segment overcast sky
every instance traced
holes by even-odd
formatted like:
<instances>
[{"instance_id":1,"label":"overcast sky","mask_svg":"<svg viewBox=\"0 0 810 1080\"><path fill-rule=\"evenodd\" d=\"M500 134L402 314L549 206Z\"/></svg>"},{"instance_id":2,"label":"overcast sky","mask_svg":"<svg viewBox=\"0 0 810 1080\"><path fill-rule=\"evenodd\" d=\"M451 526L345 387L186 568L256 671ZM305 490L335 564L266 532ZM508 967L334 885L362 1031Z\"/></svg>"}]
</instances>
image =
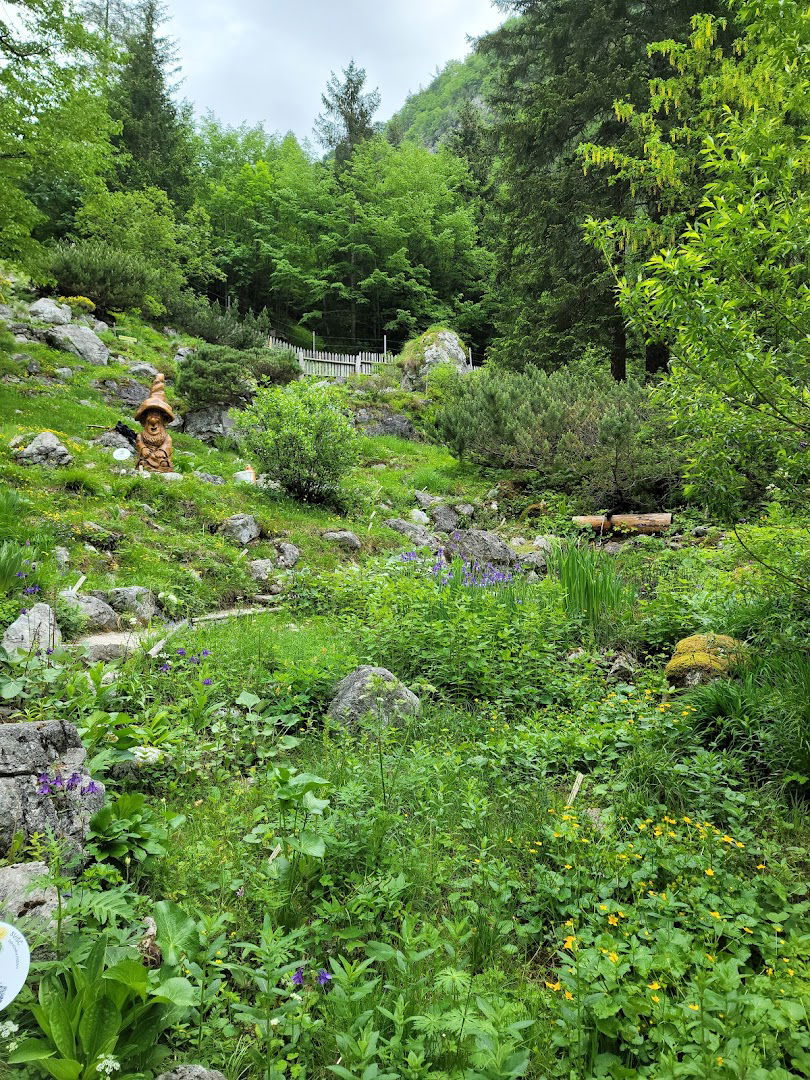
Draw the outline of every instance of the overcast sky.
<instances>
[{"instance_id":1,"label":"overcast sky","mask_svg":"<svg viewBox=\"0 0 810 1080\"><path fill-rule=\"evenodd\" d=\"M293 130L300 138L311 138L313 122L321 106L320 97L332 70L341 71L353 56L368 72L368 85L381 88L382 104L378 119L387 119L400 107L408 93L428 84L437 67L470 51L467 36L476 36L496 27L503 17L490 0L168 0L168 33L177 39L184 80L179 92L201 113L209 109L228 124L264 122L269 132Z\"/></svg>"}]
</instances>

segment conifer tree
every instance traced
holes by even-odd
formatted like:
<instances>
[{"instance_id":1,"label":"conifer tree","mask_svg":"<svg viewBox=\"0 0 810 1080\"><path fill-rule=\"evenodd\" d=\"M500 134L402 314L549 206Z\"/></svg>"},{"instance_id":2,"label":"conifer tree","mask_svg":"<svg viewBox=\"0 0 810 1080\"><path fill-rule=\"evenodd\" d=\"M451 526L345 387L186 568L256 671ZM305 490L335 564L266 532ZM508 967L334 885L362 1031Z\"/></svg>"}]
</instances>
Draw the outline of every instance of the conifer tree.
<instances>
[{"instance_id":1,"label":"conifer tree","mask_svg":"<svg viewBox=\"0 0 810 1080\"><path fill-rule=\"evenodd\" d=\"M338 171L349 161L355 148L374 133L373 117L380 105L380 90L364 92L367 73L352 60L344 71L342 82L333 71L322 98L323 111L315 120L315 133L318 140L328 151L333 153Z\"/></svg>"},{"instance_id":2,"label":"conifer tree","mask_svg":"<svg viewBox=\"0 0 810 1080\"><path fill-rule=\"evenodd\" d=\"M173 99L173 87L169 80L176 70L173 42L158 33L166 15L158 0L144 0L136 30L126 38L127 55L112 95L114 116L121 123L121 131L116 141L122 156L119 166L119 180L125 188L159 187L177 204L185 209L190 205L194 158L190 119L186 109L177 106Z\"/></svg>"}]
</instances>

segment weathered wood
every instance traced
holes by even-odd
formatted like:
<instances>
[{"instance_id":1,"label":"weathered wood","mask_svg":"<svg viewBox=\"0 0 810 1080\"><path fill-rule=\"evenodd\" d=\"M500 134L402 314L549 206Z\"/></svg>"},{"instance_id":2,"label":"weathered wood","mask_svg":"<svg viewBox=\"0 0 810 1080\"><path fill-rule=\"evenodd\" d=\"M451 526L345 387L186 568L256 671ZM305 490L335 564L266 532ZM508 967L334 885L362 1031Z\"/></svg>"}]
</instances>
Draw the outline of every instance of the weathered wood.
<instances>
[{"instance_id":1,"label":"weathered wood","mask_svg":"<svg viewBox=\"0 0 810 1080\"><path fill-rule=\"evenodd\" d=\"M615 530L647 534L663 533L672 526L672 513L653 513L651 514L616 514L608 516L580 516L571 518L573 523L581 527L590 528L598 532L609 532Z\"/></svg>"}]
</instances>

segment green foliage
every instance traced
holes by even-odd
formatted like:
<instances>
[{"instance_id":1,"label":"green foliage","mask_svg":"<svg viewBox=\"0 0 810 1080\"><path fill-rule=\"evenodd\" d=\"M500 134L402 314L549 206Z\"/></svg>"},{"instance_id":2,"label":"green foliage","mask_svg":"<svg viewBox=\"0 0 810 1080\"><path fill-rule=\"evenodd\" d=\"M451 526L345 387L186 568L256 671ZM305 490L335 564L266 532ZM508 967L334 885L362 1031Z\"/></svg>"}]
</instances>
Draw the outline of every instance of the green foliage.
<instances>
[{"instance_id":1,"label":"green foliage","mask_svg":"<svg viewBox=\"0 0 810 1080\"><path fill-rule=\"evenodd\" d=\"M549 554L548 570L559 579L563 592L563 600L567 613L572 620L582 619L596 636L609 636L614 633L617 625L630 618L636 597L635 591L622 580L609 556L590 546L570 544L560 545Z\"/></svg>"},{"instance_id":2,"label":"green foliage","mask_svg":"<svg viewBox=\"0 0 810 1080\"><path fill-rule=\"evenodd\" d=\"M147 806L145 796L138 793L126 793L106 805L94 815L90 822L88 851L99 862L107 861L128 865L131 860L141 863L166 854L166 845L172 831L178 828L185 820L181 815L161 814Z\"/></svg>"},{"instance_id":3,"label":"green foliage","mask_svg":"<svg viewBox=\"0 0 810 1080\"><path fill-rule=\"evenodd\" d=\"M395 127L398 132L396 146L403 141L413 141L432 149L452 136L453 131L465 104L486 97L493 66L482 53L474 51L462 61L450 60L428 85L409 95L405 103L387 123L386 130L389 140Z\"/></svg>"},{"instance_id":4,"label":"green foliage","mask_svg":"<svg viewBox=\"0 0 810 1080\"><path fill-rule=\"evenodd\" d=\"M788 499L802 501L808 477L806 398L807 340L810 311L806 274L810 205L806 182L807 72L794 58L807 49L808 27L802 3L733 5L742 36L732 52L718 47L724 24L707 16L696 20L688 45L664 42L651 47L651 55L667 63L670 75L650 82L651 107L644 113L625 101L616 104L617 116L644 139L643 152L616 156L595 145L584 148L586 161L612 168L622 181L633 183L643 197L670 207L684 189L697 188L699 208L695 222L677 221L667 236L644 214L630 221L617 217L587 223L587 236L602 250L619 276L619 301L634 328L647 335L665 335L674 357L666 398L688 455L688 495L724 515L733 515L773 484ZM650 257L639 270L637 251Z\"/></svg>"},{"instance_id":5,"label":"green foliage","mask_svg":"<svg viewBox=\"0 0 810 1080\"><path fill-rule=\"evenodd\" d=\"M282 349L253 349L240 351L223 346L203 345L183 361L178 373L177 388L194 409L214 404L223 405L242 405L250 399L256 386L286 385L300 376L300 366L294 351Z\"/></svg>"},{"instance_id":6,"label":"green foliage","mask_svg":"<svg viewBox=\"0 0 810 1080\"><path fill-rule=\"evenodd\" d=\"M315 132L318 140L329 152L334 154L336 163L340 168L350 159L357 146L373 134L373 116L379 107L381 98L378 90L363 92L366 80L366 72L351 60L343 75L342 82L333 71L322 98L323 112L315 120Z\"/></svg>"},{"instance_id":7,"label":"green foliage","mask_svg":"<svg viewBox=\"0 0 810 1080\"><path fill-rule=\"evenodd\" d=\"M8 1058L12 1065L23 1064L38 1076L49 1076L61 1080L85 1080L110 1074L109 1060L113 1062L112 1069L121 1080L136 1080L144 1071L156 1068L168 1055L168 1047L158 1041L163 1032L186 1013L193 1002L191 985L185 978L175 977L161 982L130 952L111 964L106 959L108 941L102 934L91 947L65 963L60 969L39 982L38 1003L30 1008L43 1037L23 1038Z\"/></svg>"},{"instance_id":8,"label":"green foliage","mask_svg":"<svg viewBox=\"0 0 810 1080\"><path fill-rule=\"evenodd\" d=\"M7 595L13 590L22 592L23 581L29 585L28 579L31 568L31 560L35 553L14 541L4 539L0 544L0 595Z\"/></svg>"},{"instance_id":9,"label":"green foliage","mask_svg":"<svg viewBox=\"0 0 810 1080\"><path fill-rule=\"evenodd\" d=\"M161 291L156 268L140 255L106 243L92 240L85 240L73 243L64 242L57 245L48 253L47 273L55 280L58 291L67 295L79 294L90 296L101 313L140 308L148 310L156 303L154 298Z\"/></svg>"},{"instance_id":10,"label":"green foliage","mask_svg":"<svg viewBox=\"0 0 810 1080\"><path fill-rule=\"evenodd\" d=\"M664 500L677 479L673 449L662 444L660 428L662 418L654 412L648 391L634 382L615 383L605 371L593 373L568 369L548 374L532 366L517 374L488 366L456 379L437 412L436 425L439 434L455 453L481 464L536 470L542 483L578 492L583 501L609 510L627 505L655 505Z\"/></svg>"},{"instance_id":11,"label":"green foliage","mask_svg":"<svg viewBox=\"0 0 810 1080\"><path fill-rule=\"evenodd\" d=\"M171 314L181 328L191 334L215 345L225 346L231 349L244 349L261 348L265 345L269 327L263 317L240 316L237 309L224 308L217 302L212 302L186 291L171 304Z\"/></svg>"},{"instance_id":12,"label":"green foliage","mask_svg":"<svg viewBox=\"0 0 810 1080\"><path fill-rule=\"evenodd\" d=\"M260 389L249 407L233 414L237 431L247 451L255 457L264 472L290 494L301 499L318 502L335 495L341 479L357 458L357 437L345 411L336 397L329 391L306 383L299 383L284 388L274 387Z\"/></svg>"}]
</instances>

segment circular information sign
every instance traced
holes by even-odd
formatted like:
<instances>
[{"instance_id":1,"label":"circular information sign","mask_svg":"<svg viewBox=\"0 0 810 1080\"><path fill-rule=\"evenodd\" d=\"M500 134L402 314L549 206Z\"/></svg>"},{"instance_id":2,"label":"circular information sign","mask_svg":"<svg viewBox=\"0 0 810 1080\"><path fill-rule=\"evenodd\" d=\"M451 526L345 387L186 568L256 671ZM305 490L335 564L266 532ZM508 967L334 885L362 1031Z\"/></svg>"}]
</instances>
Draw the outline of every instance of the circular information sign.
<instances>
[{"instance_id":1,"label":"circular information sign","mask_svg":"<svg viewBox=\"0 0 810 1080\"><path fill-rule=\"evenodd\" d=\"M30 967L30 951L27 941L21 932L9 924L0 922L0 1011L10 1004L20 992L25 983Z\"/></svg>"}]
</instances>

